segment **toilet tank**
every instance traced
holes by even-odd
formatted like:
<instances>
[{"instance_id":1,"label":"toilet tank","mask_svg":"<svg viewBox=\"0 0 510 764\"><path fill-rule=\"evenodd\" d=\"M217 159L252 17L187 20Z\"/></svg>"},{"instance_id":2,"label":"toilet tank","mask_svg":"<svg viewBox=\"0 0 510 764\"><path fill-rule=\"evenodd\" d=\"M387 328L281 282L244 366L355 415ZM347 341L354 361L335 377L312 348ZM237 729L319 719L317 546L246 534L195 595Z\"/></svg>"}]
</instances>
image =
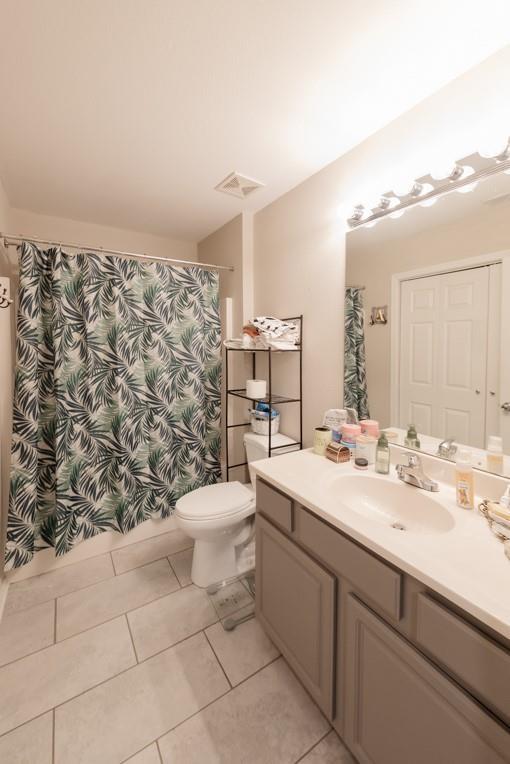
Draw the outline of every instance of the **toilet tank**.
<instances>
[{"instance_id":1,"label":"toilet tank","mask_svg":"<svg viewBox=\"0 0 510 764\"><path fill-rule=\"evenodd\" d=\"M251 482L254 490L255 486L256 476L251 467L252 463L258 460L268 458L268 442L269 440L267 435L261 435L251 432L244 433L244 442ZM271 436L271 445L272 449L278 446L278 450L272 454L272 458L293 451L299 450L299 446L292 438L280 433Z\"/></svg>"}]
</instances>

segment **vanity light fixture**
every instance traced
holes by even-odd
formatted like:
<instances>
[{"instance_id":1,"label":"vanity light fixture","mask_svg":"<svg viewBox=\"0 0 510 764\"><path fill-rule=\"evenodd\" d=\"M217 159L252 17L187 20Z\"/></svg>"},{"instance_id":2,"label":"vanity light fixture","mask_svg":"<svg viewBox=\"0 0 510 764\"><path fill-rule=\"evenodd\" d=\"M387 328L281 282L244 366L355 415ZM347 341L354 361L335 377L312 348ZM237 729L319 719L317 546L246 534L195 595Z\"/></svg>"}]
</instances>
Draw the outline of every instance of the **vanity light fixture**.
<instances>
[{"instance_id":1,"label":"vanity light fixture","mask_svg":"<svg viewBox=\"0 0 510 764\"><path fill-rule=\"evenodd\" d=\"M455 162L449 171L434 171L413 181L409 191L401 193L390 191L383 193L375 207L367 208L361 204L357 205L347 221L350 228L373 225L380 219L387 216L398 217L408 208L415 205L429 206L435 202L437 198L453 191L466 193L474 189L479 181L502 172L510 175L510 137L504 148L494 153L493 147L486 153L477 152Z\"/></svg>"}]
</instances>

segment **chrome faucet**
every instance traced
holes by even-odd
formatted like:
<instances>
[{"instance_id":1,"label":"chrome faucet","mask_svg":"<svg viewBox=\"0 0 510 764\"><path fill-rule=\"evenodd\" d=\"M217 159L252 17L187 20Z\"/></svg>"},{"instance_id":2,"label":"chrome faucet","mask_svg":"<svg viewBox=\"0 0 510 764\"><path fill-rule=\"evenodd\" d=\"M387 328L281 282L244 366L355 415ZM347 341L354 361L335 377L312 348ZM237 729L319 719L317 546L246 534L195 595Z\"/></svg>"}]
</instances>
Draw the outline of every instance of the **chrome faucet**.
<instances>
[{"instance_id":1,"label":"chrome faucet","mask_svg":"<svg viewBox=\"0 0 510 764\"><path fill-rule=\"evenodd\" d=\"M421 458L415 454L407 454L408 460L408 465L398 464L396 466L397 475L399 479L406 483L428 491L439 492L439 484L424 474Z\"/></svg>"},{"instance_id":2,"label":"chrome faucet","mask_svg":"<svg viewBox=\"0 0 510 764\"><path fill-rule=\"evenodd\" d=\"M454 438L451 437L444 440L439 444L437 451L437 455L444 458L449 459L453 459L457 451L457 447L454 443Z\"/></svg>"}]
</instances>

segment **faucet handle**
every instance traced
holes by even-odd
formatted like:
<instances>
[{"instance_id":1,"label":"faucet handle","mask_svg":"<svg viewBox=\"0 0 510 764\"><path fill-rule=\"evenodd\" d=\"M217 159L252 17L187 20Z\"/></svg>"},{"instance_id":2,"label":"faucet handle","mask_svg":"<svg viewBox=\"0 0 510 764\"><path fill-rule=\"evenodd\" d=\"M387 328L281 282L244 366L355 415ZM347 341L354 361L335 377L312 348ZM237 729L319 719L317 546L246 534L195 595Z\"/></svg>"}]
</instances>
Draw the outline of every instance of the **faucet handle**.
<instances>
[{"instance_id":1,"label":"faucet handle","mask_svg":"<svg viewBox=\"0 0 510 764\"><path fill-rule=\"evenodd\" d=\"M419 456L419 455L413 453L409 453L407 454L408 460L408 466L411 467L420 467L421 465L421 460Z\"/></svg>"}]
</instances>

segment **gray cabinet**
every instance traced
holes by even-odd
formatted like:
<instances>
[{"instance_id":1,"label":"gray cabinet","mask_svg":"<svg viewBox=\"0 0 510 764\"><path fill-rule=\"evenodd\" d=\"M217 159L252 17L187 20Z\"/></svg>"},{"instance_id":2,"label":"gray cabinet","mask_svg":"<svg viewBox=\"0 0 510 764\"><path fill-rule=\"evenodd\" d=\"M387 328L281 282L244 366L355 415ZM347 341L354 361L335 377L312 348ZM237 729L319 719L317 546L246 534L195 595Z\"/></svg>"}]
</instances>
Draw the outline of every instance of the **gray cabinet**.
<instances>
[{"instance_id":1,"label":"gray cabinet","mask_svg":"<svg viewBox=\"0 0 510 764\"><path fill-rule=\"evenodd\" d=\"M451 682L416 650L355 597L348 595L345 618L345 692L347 697L344 734L347 743L361 764L409 764L504 764L510 757L510 736L500 725L464 692Z\"/></svg>"},{"instance_id":2,"label":"gray cabinet","mask_svg":"<svg viewBox=\"0 0 510 764\"><path fill-rule=\"evenodd\" d=\"M361 764L510 764L510 645L503 637L488 632L484 625L452 606L427 587L368 550L277 489L259 480L257 485L256 550L256 612L263 627Z\"/></svg>"},{"instance_id":3,"label":"gray cabinet","mask_svg":"<svg viewBox=\"0 0 510 764\"><path fill-rule=\"evenodd\" d=\"M270 637L282 652L290 665L319 706L330 719L333 715L334 649L335 614L335 578L262 517L258 515L256 519L256 544L257 554L256 577L256 605L257 617Z\"/></svg>"}]
</instances>

